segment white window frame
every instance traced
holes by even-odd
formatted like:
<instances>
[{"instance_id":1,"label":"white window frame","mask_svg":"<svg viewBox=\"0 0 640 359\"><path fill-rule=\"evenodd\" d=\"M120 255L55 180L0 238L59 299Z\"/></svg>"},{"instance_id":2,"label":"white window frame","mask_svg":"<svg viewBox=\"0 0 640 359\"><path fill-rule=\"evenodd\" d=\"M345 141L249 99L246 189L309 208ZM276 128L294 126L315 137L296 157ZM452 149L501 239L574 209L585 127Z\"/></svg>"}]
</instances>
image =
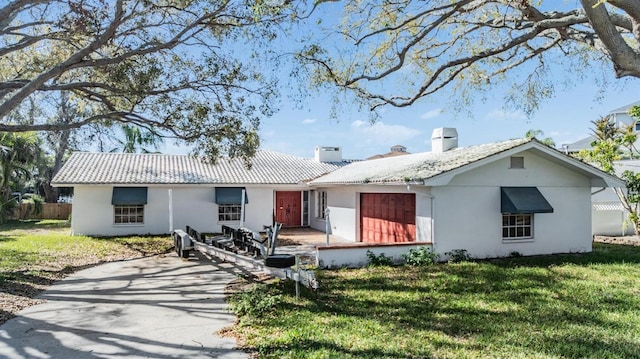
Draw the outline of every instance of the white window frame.
<instances>
[{"instance_id":1,"label":"white window frame","mask_svg":"<svg viewBox=\"0 0 640 359\"><path fill-rule=\"evenodd\" d=\"M534 214L532 213L517 214L509 213L502 213L502 239L505 241L509 241L532 240L534 237Z\"/></svg>"},{"instance_id":2,"label":"white window frame","mask_svg":"<svg viewBox=\"0 0 640 359\"><path fill-rule=\"evenodd\" d=\"M241 220L242 212L242 204L218 204L218 222L238 222Z\"/></svg>"},{"instance_id":3,"label":"white window frame","mask_svg":"<svg viewBox=\"0 0 640 359\"><path fill-rule=\"evenodd\" d=\"M114 225L144 225L144 205L114 205L113 220Z\"/></svg>"},{"instance_id":4,"label":"white window frame","mask_svg":"<svg viewBox=\"0 0 640 359\"><path fill-rule=\"evenodd\" d=\"M326 214L325 214L327 206L327 191L317 191L316 201L317 205L316 210L316 218L322 219L326 219Z\"/></svg>"}]
</instances>

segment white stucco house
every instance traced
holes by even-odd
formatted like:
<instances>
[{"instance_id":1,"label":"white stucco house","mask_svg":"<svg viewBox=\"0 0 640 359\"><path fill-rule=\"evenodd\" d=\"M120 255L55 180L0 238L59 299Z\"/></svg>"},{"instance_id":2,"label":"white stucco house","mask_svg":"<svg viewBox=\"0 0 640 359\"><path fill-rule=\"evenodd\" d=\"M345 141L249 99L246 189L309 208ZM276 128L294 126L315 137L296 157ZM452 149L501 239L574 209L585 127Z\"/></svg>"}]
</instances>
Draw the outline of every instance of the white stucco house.
<instances>
[{"instance_id":1,"label":"white stucco house","mask_svg":"<svg viewBox=\"0 0 640 359\"><path fill-rule=\"evenodd\" d=\"M222 224L240 225L241 189L246 191L244 226L257 229L276 220L290 226L307 226L324 231L328 220L331 234L354 244L318 248L324 266L359 265L364 259L364 249L378 247L387 253L399 253L409 244L428 246L441 255L452 250L463 249L476 258L508 256L516 252L525 255L591 251L591 188L624 187L622 180L533 139L516 139L495 143L458 148L456 129L443 128L434 130L432 151L364 161L342 161L339 148L317 147L315 159L304 159L269 151L259 151L250 171L239 161L221 161L216 165L208 165L188 156L74 153L54 180L56 186L74 186L72 225L74 233L105 235L137 233L169 233L171 211L173 227L180 228L189 225L203 232L217 232Z\"/></svg>"},{"instance_id":2,"label":"white stucco house","mask_svg":"<svg viewBox=\"0 0 640 359\"><path fill-rule=\"evenodd\" d=\"M545 145L534 139L519 139L457 149L457 135L454 129L443 129L444 133L435 133L431 152L411 154L400 157L358 162L343 167L310 182L316 192L326 192L333 234L357 242L375 242L413 241L430 243L434 252L441 254L457 249L464 249L477 258L508 256L515 252L525 255L592 251L591 220L591 188L625 186L620 179Z\"/></svg>"},{"instance_id":3,"label":"white stucco house","mask_svg":"<svg viewBox=\"0 0 640 359\"><path fill-rule=\"evenodd\" d=\"M315 159L306 159L266 150L258 151L249 170L242 160L221 160L218 164L213 165L187 155L96 153L74 152L53 180L54 185L60 187L73 187L74 193L71 220L71 229L74 234L109 236L135 234L165 234L176 228L184 228L189 225L202 232L219 233L222 225L238 225L241 221L241 212L244 208L243 225L259 231L276 220L288 227L310 226L312 202L306 182L349 163L341 159L341 149L333 147L316 147ZM243 189L245 202L242 207L242 196Z\"/></svg>"}]
</instances>

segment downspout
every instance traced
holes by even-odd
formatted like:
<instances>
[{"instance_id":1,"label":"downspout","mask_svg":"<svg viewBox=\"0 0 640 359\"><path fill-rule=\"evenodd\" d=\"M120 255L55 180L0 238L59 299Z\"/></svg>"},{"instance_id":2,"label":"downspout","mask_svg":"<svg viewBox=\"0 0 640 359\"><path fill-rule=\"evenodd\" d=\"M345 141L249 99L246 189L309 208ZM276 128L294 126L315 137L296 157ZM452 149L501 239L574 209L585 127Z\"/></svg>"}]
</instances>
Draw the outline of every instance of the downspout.
<instances>
[{"instance_id":1,"label":"downspout","mask_svg":"<svg viewBox=\"0 0 640 359\"><path fill-rule=\"evenodd\" d=\"M430 236L433 252L435 252L435 243L436 245L435 236L435 219L434 221L435 214L434 210L435 206L434 207L435 197L430 193L421 193L411 188L411 184L407 184L407 191L418 195L430 198L430 219L431 223L430 230Z\"/></svg>"},{"instance_id":2,"label":"downspout","mask_svg":"<svg viewBox=\"0 0 640 359\"><path fill-rule=\"evenodd\" d=\"M246 190L244 189L242 189L241 194L241 204L240 223L239 228L243 228L244 227L245 219L245 208Z\"/></svg>"},{"instance_id":3,"label":"downspout","mask_svg":"<svg viewBox=\"0 0 640 359\"><path fill-rule=\"evenodd\" d=\"M174 228L173 219L173 202L172 189L168 189L169 211L169 227L170 233L173 233Z\"/></svg>"}]
</instances>

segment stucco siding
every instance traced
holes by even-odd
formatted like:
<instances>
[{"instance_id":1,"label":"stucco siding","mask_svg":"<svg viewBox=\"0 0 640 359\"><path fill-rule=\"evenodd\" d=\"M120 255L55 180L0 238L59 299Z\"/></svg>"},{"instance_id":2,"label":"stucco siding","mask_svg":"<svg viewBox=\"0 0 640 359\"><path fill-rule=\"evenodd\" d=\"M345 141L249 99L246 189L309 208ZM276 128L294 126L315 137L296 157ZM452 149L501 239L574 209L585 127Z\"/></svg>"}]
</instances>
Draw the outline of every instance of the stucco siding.
<instances>
[{"instance_id":1,"label":"stucco siding","mask_svg":"<svg viewBox=\"0 0 640 359\"><path fill-rule=\"evenodd\" d=\"M239 225L239 221L227 222L218 222L218 208L215 202L215 187L209 186L178 187L164 186L149 186L147 197L148 202L144 209L144 224L114 225L114 210L111 204L112 186L76 186L74 190L74 200L72 210L72 230L74 234L110 236L136 234L166 234L170 233L169 208L169 197L168 190L172 189L173 215L173 228L184 228L189 225L202 232L220 232L222 224ZM270 187L254 186L246 186L246 193L250 203L245 205L245 226L254 230L262 230L264 225L272 225L273 217L274 189Z\"/></svg>"},{"instance_id":2,"label":"stucco siding","mask_svg":"<svg viewBox=\"0 0 640 359\"><path fill-rule=\"evenodd\" d=\"M327 190L327 206L330 210L329 223L332 235L354 242L358 241L358 227L359 223L356 210L359 200L355 187L340 187L336 188L331 188Z\"/></svg>"},{"instance_id":3,"label":"stucco siding","mask_svg":"<svg viewBox=\"0 0 640 359\"><path fill-rule=\"evenodd\" d=\"M466 172L453 178L448 185L455 186L536 186L540 187L551 186L555 187L560 186L570 187L577 186L583 187L590 186L590 179L554 162L545 159L529 151L523 151L513 156L524 157L524 169L510 169L510 157L503 158Z\"/></svg>"},{"instance_id":4,"label":"stucco siding","mask_svg":"<svg viewBox=\"0 0 640 359\"><path fill-rule=\"evenodd\" d=\"M475 169L455 177L448 186L434 187L432 193L435 199L435 238L434 251L441 254L454 249L466 249L472 256L480 258L507 256L514 252L524 255L591 251L591 189L589 179L563 167L530 153L522 153L525 160L525 169L509 169L509 159L506 158ZM533 232L533 239L507 241L502 239L502 215L500 207L500 186L536 186L554 209L553 213L534 213Z\"/></svg>"},{"instance_id":5,"label":"stucco siding","mask_svg":"<svg viewBox=\"0 0 640 359\"><path fill-rule=\"evenodd\" d=\"M183 228L188 224L202 231L213 230L217 219L217 207L214 201L214 191L212 187L173 188L169 187L148 187L147 197L148 201L144 208L144 224L136 224L118 225L114 224L114 210L111 204L112 186L76 186L74 190L74 199L72 213L72 228L74 234L99 235L107 236L137 234L164 234L170 232L169 207L169 197L168 190L172 188L173 210L173 222L174 228Z\"/></svg>"}]
</instances>

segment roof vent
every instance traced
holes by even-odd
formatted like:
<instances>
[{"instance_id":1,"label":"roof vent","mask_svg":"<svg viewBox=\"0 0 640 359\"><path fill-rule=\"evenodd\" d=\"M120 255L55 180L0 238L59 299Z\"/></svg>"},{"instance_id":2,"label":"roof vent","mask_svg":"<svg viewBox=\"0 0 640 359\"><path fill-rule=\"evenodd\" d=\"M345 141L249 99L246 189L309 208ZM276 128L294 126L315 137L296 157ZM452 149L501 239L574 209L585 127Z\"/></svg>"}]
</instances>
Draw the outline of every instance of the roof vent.
<instances>
[{"instance_id":1,"label":"roof vent","mask_svg":"<svg viewBox=\"0 0 640 359\"><path fill-rule=\"evenodd\" d=\"M340 147L329 147L315 146L315 160L318 162L342 162L342 151Z\"/></svg>"},{"instance_id":2,"label":"roof vent","mask_svg":"<svg viewBox=\"0 0 640 359\"><path fill-rule=\"evenodd\" d=\"M432 133L432 152L436 153L440 153L445 152L454 148L458 147L458 134L456 128L443 128L435 128Z\"/></svg>"}]
</instances>

